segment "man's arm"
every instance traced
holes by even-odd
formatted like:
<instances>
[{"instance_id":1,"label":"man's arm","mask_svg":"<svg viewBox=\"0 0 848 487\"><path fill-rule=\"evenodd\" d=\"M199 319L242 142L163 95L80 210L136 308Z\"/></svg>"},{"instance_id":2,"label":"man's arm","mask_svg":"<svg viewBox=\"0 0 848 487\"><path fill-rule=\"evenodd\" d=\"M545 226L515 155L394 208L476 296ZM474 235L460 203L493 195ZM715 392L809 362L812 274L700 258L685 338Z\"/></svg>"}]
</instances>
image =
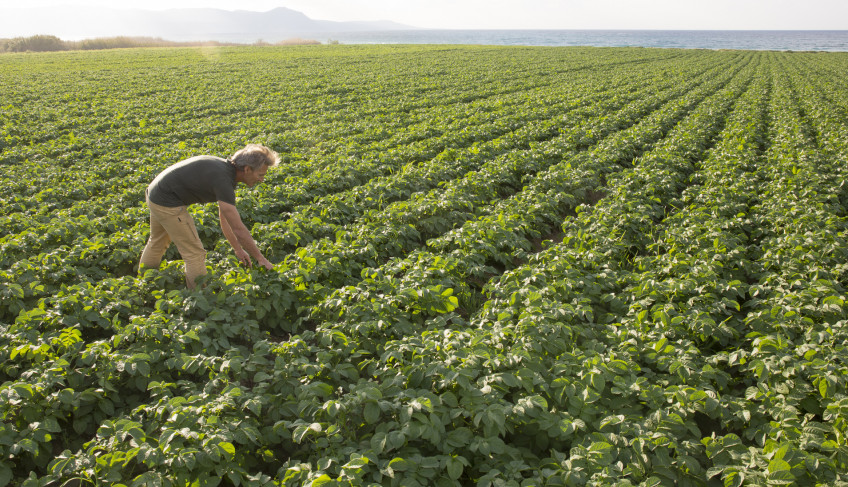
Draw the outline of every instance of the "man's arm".
<instances>
[{"instance_id":1,"label":"man's arm","mask_svg":"<svg viewBox=\"0 0 848 487\"><path fill-rule=\"evenodd\" d=\"M223 233L235 251L240 261L244 258L244 252L255 258L259 264L263 266L267 269L271 269L273 266L262 254L252 237L249 231L243 223L235 206L231 204L220 201L218 201L220 222ZM250 264L248 258L246 264Z\"/></svg>"},{"instance_id":2,"label":"man's arm","mask_svg":"<svg viewBox=\"0 0 848 487\"><path fill-rule=\"evenodd\" d=\"M248 267L252 265L249 254L244 250L238 240L230 226L219 204L219 219L221 228L224 235L232 247L239 261L243 264Z\"/></svg>"}]
</instances>

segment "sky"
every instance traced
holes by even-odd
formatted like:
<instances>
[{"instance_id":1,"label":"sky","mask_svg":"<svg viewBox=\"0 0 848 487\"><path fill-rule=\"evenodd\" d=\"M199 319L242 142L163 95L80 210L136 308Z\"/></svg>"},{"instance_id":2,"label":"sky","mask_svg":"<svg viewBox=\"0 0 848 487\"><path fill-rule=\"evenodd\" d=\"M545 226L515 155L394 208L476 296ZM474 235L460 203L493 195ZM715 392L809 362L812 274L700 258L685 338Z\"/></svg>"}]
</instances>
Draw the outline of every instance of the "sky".
<instances>
[{"instance_id":1,"label":"sky","mask_svg":"<svg viewBox=\"0 0 848 487\"><path fill-rule=\"evenodd\" d=\"M299 11L316 20L350 21L355 20L389 20L421 28L465 29L642 29L683 30L696 29L719 30L729 29L758 30L848 30L848 0L23 0L0 0L0 10L21 6L43 8L59 5L96 5L117 8L137 8L153 10L206 7L233 10L267 11L277 7L284 7Z\"/></svg>"}]
</instances>

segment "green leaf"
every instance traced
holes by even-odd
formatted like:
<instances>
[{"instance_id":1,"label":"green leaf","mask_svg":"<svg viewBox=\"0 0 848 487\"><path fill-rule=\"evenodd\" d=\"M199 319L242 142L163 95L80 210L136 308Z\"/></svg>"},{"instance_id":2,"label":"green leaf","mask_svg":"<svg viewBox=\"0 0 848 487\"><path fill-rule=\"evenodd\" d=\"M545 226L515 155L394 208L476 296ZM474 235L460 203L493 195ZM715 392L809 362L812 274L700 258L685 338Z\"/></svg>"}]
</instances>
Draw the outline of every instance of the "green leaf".
<instances>
[{"instance_id":1,"label":"green leaf","mask_svg":"<svg viewBox=\"0 0 848 487\"><path fill-rule=\"evenodd\" d=\"M139 361L135 363L137 370L139 374L147 378L150 374L150 364L146 361Z\"/></svg>"},{"instance_id":2,"label":"green leaf","mask_svg":"<svg viewBox=\"0 0 848 487\"><path fill-rule=\"evenodd\" d=\"M41 487L42 483L36 475L35 472L31 472L29 477L21 484L21 487Z\"/></svg>"},{"instance_id":3,"label":"green leaf","mask_svg":"<svg viewBox=\"0 0 848 487\"><path fill-rule=\"evenodd\" d=\"M311 487L330 486L337 483L328 475L324 474L319 477L315 479L310 483Z\"/></svg>"},{"instance_id":4,"label":"green leaf","mask_svg":"<svg viewBox=\"0 0 848 487\"><path fill-rule=\"evenodd\" d=\"M55 416L51 416L46 418L43 422L44 425L47 430L52 433L57 433L63 431L58 421Z\"/></svg>"},{"instance_id":5,"label":"green leaf","mask_svg":"<svg viewBox=\"0 0 848 487\"><path fill-rule=\"evenodd\" d=\"M453 393L448 391L440 396L441 400L447 407L452 408L457 408L459 404L458 400Z\"/></svg>"},{"instance_id":6,"label":"green leaf","mask_svg":"<svg viewBox=\"0 0 848 487\"><path fill-rule=\"evenodd\" d=\"M392 431L387 435L388 445L391 449L398 449L404 446L406 438L403 432L399 431Z\"/></svg>"},{"instance_id":7,"label":"green leaf","mask_svg":"<svg viewBox=\"0 0 848 487\"><path fill-rule=\"evenodd\" d=\"M343 469L359 469L364 467L368 465L371 461L366 457L360 457L351 459L348 463L342 466Z\"/></svg>"},{"instance_id":8,"label":"green leaf","mask_svg":"<svg viewBox=\"0 0 848 487\"><path fill-rule=\"evenodd\" d=\"M247 407L254 415L259 416L261 415L262 404L259 399L251 399L245 402L245 407Z\"/></svg>"},{"instance_id":9,"label":"green leaf","mask_svg":"<svg viewBox=\"0 0 848 487\"><path fill-rule=\"evenodd\" d=\"M160 447L161 448L168 445L171 441L178 433L176 430L170 429L165 429L160 435L158 442Z\"/></svg>"},{"instance_id":10,"label":"green leaf","mask_svg":"<svg viewBox=\"0 0 848 487\"><path fill-rule=\"evenodd\" d=\"M769 473L773 473L783 471L790 471L791 467L789 463L783 460L778 458L779 459L774 459L769 463L768 468Z\"/></svg>"},{"instance_id":11,"label":"green leaf","mask_svg":"<svg viewBox=\"0 0 848 487\"><path fill-rule=\"evenodd\" d=\"M779 470L774 472L770 472L768 476L768 485L785 485L789 486L793 485L797 485L795 477L790 470Z\"/></svg>"},{"instance_id":12,"label":"green leaf","mask_svg":"<svg viewBox=\"0 0 848 487\"><path fill-rule=\"evenodd\" d=\"M292 438L295 443L301 443L306 435L310 430L309 425L302 424L297 426L294 430L292 434Z\"/></svg>"},{"instance_id":13,"label":"green leaf","mask_svg":"<svg viewBox=\"0 0 848 487\"><path fill-rule=\"evenodd\" d=\"M136 440L136 442L141 443L146 439L146 435L139 425L136 423L131 427L125 430L132 438Z\"/></svg>"},{"instance_id":14,"label":"green leaf","mask_svg":"<svg viewBox=\"0 0 848 487\"><path fill-rule=\"evenodd\" d=\"M113 416L115 411L114 406L111 400L103 398L98 403L98 408L104 413L108 416Z\"/></svg>"},{"instance_id":15,"label":"green leaf","mask_svg":"<svg viewBox=\"0 0 848 487\"><path fill-rule=\"evenodd\" d=\"M385 449L387 445L387 435L382 432L378 432L371 437L370 444L372 449L378 454L382 453Z\"/></svg>"},{"instance_id":16,"label":"green leaf","mask_svg":"<svg viewBox=\"0 0 848 487\"><path fill-rule=\"evenodd\" d=\"M12 479L13 475L11 468L7 465L5 461L0 462L0 487L4 487L9 484Z\"/></svg>"},{"instance_id":17,"label":"green leaf","mask_svg":"<svg viewBox=\"0 0 848 487\"><path fill-rule=\"evenodd\" d=\"M453 480L457 480L461 477L464 467L461 461L456 458L448 458L446 465L446 469L449 477Z\"/></svg>"},{"instance_id":18,"label":"green leaf","mask_svg":"<svg viewBox=\"0 0 848 487\"><path fill-rule=\"evenodd\" d=\"M365 404L363 412L363 416L367 423L371 424L376 423L379 419L381 411L380 407L376 401L370 401Z\"/></svg>"},{"instance_id":19,"label":"green leaf","mask_svg":"<svg viewBox=\"0 0 848 487\"><path fill-rule=\"evenodd\" d=\"M25 438L20 440L17 444L20 448L34 455L38 452L38 444L30 438Z\"/></svg>"},{"instance_id":20,"label":"green leaf","mask_svg":"<svg viewBox=\"0 0 848 487\"><path fill-rule=\"evenodd\" d=\"M20 397L24 399L29 400L33 399L34 395L34 391L31 385L23 383L18 383L20 384L15 384L12 388Z\"/></svg>"},{"instance_id":21,"label":"green leaf","mask_svg":"<svg viewBox=\"0 0 848 487\"><path fill-rule=\"evenodd\" d=\"M314 393L320 397L325 398L332 395L334 390L332 386L324 382L318 381L312 383L307 386L310 392Z\"/></svg>"},{"instance_id":22,"label":"green leaf","mask_svg":"<svg viewBox=\"0 0 848 487\"><path fill-rule=\"evenodd\" d=\"M411 466L408 461L404 459L399 457L395 457L389 462L389 466L392 470L397 471L404 471L408 470Z\"/></svg>"},{"instance_id":23,"label":"green leaf","mask_svg":"<svg viewBox=\"0 0 848 487\"><path fill-rule=\"evenodd\" d=\"M218 446L221 451L226 454L228 459L231 460L234 458L236 450L232 443L226 441L218 442Z\"/></svg>"},{"instance_id":24,"label":"green leaf","mask_svg":"<svg viewBox=\"0 0 848 487\"><path fill-rule=\"evenodd\" d=\"M818 389L820 394L823 398L827 398L828 396L828 382L826 379L822 378L820 379L819 380Z\"/></svg>"},{"instance_id":25,"label":"green leaf","mask_svg":"<svg viewBox=\"0 0 848 487\"><path fill-rule=\"evenodd\" d=\"M603 375L599 373L590 373L590 383L593 388L599 392L603 392L606 386L606 381Z\"/></svg>"},{"instance_id":26,"label":"green leaf","mask_svg":"<svg viewBox=\"0 0 848 487\"><path fill-rule=\"evenodd\" d=\"M335 418L339 413L341 409L341 404L335 400L331 400L324 403L322 407L328 414L331 418Z\"/></svg>"},{"instance_id":27,"label":"green leaf","mask_svg":"<svg viewBox=\"0 0 848 487\"><path fill-rule=\"evenodd\" d=\"M728 473L723 477L724 487L740 487L743 483L745 477L743 473L736 471L732 471Z\"/></svg>"},{"instance_id":28,"label":"green leaf","mask_svg":"<svg viewBox=\"0 0 848 487\"><path fill-rule=\"evenodd\" d=\"M707 475L707 479L710 479L718 475L721 475L724 471L725 467L724 466L721 466L717 467L711 467L707 470L706 475Z\"/></svg>"}]
</instances>

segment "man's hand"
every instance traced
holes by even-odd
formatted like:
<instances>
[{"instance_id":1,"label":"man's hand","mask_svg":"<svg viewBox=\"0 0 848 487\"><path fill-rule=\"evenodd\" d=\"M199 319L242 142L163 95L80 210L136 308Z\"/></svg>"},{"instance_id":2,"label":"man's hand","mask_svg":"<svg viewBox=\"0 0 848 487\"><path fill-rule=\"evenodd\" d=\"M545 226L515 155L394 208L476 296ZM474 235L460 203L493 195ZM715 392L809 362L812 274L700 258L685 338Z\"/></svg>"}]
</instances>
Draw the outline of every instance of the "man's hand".
<instances>
[{"instance_id":1,"label":"man's hand","mask_svg":"<svg viewBox=\"0 0 848 487\"><path fill-rule=\"evenodd\" d=\"M250 256L244 249L240 249L235 251L236 256L241 264L245 267L252 267L252 262Z\"/></svg>"},{"instance_id":2,"label":"man's hand","mask_svg":"<svg viewBox=\"0 0 848 487\"><path fill-rule=\"evenodd\" d=\"M235 206L231 204L219 201L219 216L222 230L225 236L235 251L237 257L242 265L246 267L252 267L251 256L256 259L259 264L269 271L274 266L263 256L260 250L257 246L250 233L241 220L240 216Z\"/></svg>"}]
</instances>

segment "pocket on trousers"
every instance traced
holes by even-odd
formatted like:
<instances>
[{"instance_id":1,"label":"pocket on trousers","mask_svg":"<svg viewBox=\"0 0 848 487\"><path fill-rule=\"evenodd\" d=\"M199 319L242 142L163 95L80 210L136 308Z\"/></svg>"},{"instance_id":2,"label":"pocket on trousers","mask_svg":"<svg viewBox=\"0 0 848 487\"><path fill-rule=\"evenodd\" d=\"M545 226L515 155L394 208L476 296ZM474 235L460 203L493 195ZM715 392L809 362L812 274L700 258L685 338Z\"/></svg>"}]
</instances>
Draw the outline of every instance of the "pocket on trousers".
<instances>
[{"instance_id":1,"label":"pocket on trousers","mask_svg":"<svg viewBox=\"0 0 848 487\"><path fill-rule=\"evenodd\" d=\"M187 207L181 207L180 213L176 218L185 229L187 233L191 236L200 244L200 240L199 233L196 227L194 220L188 212Z\"/></svg>"},{"instance_id":2,"label":"pocket on trousers","mask_svg":"<svg viewBox=\"0 0 848 487\"><path fill-rule=\"evenodd\" d=\"M180 207L176 207L177 210L176 217L179 222L185 224L194 222L188 212L187 207L182 206Z\"/></svg>"}]
</instances>

